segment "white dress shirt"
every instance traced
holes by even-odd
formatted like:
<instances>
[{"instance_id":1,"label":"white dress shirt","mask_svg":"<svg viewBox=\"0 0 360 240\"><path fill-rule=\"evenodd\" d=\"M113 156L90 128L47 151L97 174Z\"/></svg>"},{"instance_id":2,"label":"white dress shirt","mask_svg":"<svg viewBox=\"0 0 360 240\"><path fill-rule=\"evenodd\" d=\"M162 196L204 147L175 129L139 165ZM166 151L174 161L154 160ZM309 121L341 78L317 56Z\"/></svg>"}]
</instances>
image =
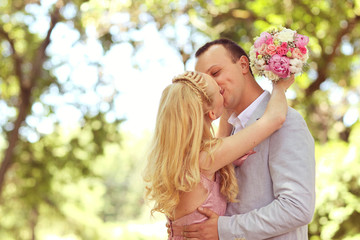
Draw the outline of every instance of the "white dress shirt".
<instances>
[{"instance_id":1,"label":"white dress shirt","mask_svg":"<svg viewBox=\"0 0 360 240\"><path fill-rule=\"evenodd\" d=\"M235 113L234 113L229 117L228 121L234 128L233 134L244 128L251 116L255 110L267 94L267 93L265 90L257 99L248 106L245 110L241 112L237 117Z\"/></svg>"}]
</instances>

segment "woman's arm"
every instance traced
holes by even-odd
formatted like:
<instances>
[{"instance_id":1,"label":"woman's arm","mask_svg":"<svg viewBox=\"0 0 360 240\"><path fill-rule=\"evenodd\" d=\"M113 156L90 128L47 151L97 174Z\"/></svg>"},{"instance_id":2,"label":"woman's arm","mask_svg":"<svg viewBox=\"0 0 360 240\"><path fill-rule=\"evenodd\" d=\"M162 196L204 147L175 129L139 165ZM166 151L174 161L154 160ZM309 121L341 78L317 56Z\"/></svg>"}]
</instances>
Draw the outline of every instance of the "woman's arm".
<instances>
[{"instance_id":1,"label":"woman's arm","mask_svg":"<svg viewBox=\"0 0 360 240\"><path fill-rule=\"evenodd\" d=\"M272 94L264 114L260 119L237 133L231 136L223 138L222 142L218 149L214 153L215 162L207 161L208 165L204 167L208 173L212 173L232 162L252 149L268 137L274 132L280 128L286 119L287 109L288 106L285 94L286 89L294 82L294 76L290 76L288 79L280 80L274 84Z\"/></svg>"},{"instance_id":2,"label":"woman's arm","mask_svg":"<svg viewBox=\"0 0 360 240\"><path fill-rule=\"evenodd\" d=\"M217 130L216 137L219 138L226 137L230 135L233 128L233 126L227 122L232 113L231 111L227 110L226 109L220 118L218 132Z\"/></svg>"}]
</instances>

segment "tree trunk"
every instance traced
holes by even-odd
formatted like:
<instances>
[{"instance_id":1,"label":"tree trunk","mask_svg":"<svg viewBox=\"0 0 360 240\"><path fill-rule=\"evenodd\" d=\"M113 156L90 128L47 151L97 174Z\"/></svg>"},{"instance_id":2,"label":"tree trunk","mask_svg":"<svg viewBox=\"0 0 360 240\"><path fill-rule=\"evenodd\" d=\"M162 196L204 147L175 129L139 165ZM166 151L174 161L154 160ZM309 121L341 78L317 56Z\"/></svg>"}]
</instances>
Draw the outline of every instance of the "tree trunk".
<instances>
[{"instance_id":1,"label":"tree trunk","mask_svg":"<svg viewBox=\"0 0 360 240\"><path fill-rule=\"evenodd\" d=\"M23 59L17 53L15 47L15 42L4 29L0 28L0 34L6 38L10 45L12 52L12 57L14 61L15 71L19 81L20 89L20 95L18 99L18 115L14 123L14 127L9 134L8 143L8 147L5 152L4 158L0 167L0 200L4 185L6 172L7 172L13 163L13 157L19 138L19 129L29 113L30 108L32 104L31 99L31 92L35 85L38 78L40 77L44 61L46 60L46 56L45 52L47 47L50 43L50 36L55 26L60 20L60 9L62 6L62 1L58 1L54 10L51 15L51 23L47 35L39 47L31 64L32 68L28 78L25 78L23 72L22 73Z\"/></svg>"},{"instance_id":2,"label":"tree trunk","mask_svg":"<svg viewBox=\"0 0 360 240\"><path fill-rule=\"evenodd\" d=\"M5 155L0 168L0 195L1 197L2 190L4 183L5 175L7 171L13 163L13 156L16 145L18 141L19 135L19 129L21 125L25 119L28 113L29 107L30 105L31 89L23 89L21 90L20 99L20 105L18 109L19 113L17 118L14 124L14 129L10 132L8 140L8 147L6 150Z\"/></svg>"}]
</instances>

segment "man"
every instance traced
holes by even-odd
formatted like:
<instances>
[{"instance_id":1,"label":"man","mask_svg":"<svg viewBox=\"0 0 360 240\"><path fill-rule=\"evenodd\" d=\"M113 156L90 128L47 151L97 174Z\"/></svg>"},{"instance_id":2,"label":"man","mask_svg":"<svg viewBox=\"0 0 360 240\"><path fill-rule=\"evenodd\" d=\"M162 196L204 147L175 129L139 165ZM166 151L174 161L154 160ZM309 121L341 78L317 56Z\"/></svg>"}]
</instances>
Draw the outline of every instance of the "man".
<instances>
[{"instance_id":1,"label":"man","mask_svg":"<svg viewBox=\"0 0 360 240\"><path fill-rule=\"evenodd\" d=\"M286 120L282 128L254 148L255 154L250 155L241 166L235 168L239 187L238 202L234 203L229 203L227 207L226 216L219 217L208 209L199 209L199 211L208 216L208 220L202 223L186 226L183 234L186 239L248 239L252 240L261 239L308 239L307 225L312 219L315 203L315 172L314 141L302 116L293 109L289 108ZM196 52L197 60L195 70L209 74L213 77L221 88L224 99L224 105L227 110L233 113L227 121L233 125L233 132L236 132L260 118L264 113L270 94L262 89L255 80L249 66L249 59L243 49L235 43L226 39L220 39L206 44ZM226 132L224 127L227 119L221 119L220 128L222 132Z\"/></svg>"}]
</instances>

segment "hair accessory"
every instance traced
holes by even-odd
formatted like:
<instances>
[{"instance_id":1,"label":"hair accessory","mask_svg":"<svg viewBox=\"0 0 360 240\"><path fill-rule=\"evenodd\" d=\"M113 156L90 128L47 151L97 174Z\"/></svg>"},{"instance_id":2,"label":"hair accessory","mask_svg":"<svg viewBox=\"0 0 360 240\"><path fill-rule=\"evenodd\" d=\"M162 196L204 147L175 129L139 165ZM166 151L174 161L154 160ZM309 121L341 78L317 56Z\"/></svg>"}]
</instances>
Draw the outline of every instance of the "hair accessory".
<instances>
[{"instance_id":1,"label":"hair accessory","mask_svg":"<svg viewBox=\"0 0 360 240\"><path fill-rule=\"evenodd\" d=\"M201 73L199 73L191 71L186 71L186 72L177 76L173 78L172 83L176 83L179 82L183 83L187 85L195 91L198 96L199 96L200 100L205 99L207 103L211 103L211 101L205 90L205 88L207 85L204 78Z\"/></svg>"}]
</instances>

